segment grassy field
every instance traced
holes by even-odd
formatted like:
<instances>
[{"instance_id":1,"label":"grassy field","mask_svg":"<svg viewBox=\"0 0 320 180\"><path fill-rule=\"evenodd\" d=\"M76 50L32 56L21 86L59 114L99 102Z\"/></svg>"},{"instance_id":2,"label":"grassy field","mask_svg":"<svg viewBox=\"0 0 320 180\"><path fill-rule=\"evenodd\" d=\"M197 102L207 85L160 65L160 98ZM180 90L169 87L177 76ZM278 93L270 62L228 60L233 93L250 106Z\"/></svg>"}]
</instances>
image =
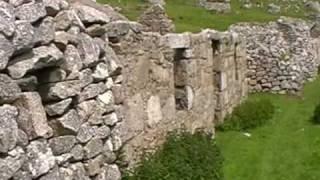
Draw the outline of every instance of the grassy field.
<instances>
[{"instance_id":1,"label":"grassy field","mask_svg":"<svg viewBox=\"0 0 320 180\"><path fill-rule=\"evenodd\" d=\"M187 31L196 32L206 28L211 28L219 30L226 30L232 24L239 22L265 22L277 19L281 16L301 17L305 17L305 10L303 6L302 0L297 2L296 4L300 9L295 8L294 4L291 2L285 2L281 3L285 8L287 3L291 3L291 8L287 9L283 8L282 12L277 15L272 15L267 12L266 5L261 8L257 8L245 9L241 8L241 3L237 0L231 0L232 12L228 14L216 14L205 10L197 5L198 0L167 0L166 10L171 19L173 19L176 26L177 32L182 32ZM122 13L126 15L130 20L136 20L146 7L145 0L98 0L98 2L112 4L110 5L121 7L122 9ZM262 2L263 4L267 4L270 2L280 2L277 0L253 0L256 2Z\"/></svg>"},{"instance_id":2,"label":"grassy field","mask_svg":"<svg viewBox=\"0 0 320 180\"><path fill-rule=\"evenodd\" d=\"M225 158L225 162L224 171L226 176L225 180L320 180L320 126L309 122L315 107L320 101L320 79L306 86L302 97L294 97L264 94L254 95L249 98L269 98L277 107L277 112L273 120L265 126L256 129L249 132L252 136L248 137L241 132L219 132L217 135L218 144L220 147Z\"/></svg>"}]
</instances>

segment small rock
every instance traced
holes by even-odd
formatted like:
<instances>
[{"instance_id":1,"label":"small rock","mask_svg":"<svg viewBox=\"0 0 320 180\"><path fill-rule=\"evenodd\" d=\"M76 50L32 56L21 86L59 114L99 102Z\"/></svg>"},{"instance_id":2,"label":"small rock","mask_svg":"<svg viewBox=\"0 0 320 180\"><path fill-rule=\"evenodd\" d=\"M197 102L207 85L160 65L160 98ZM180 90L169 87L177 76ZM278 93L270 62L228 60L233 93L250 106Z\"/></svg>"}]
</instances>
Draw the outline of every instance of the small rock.
<instances>
[{"instance_id":1,"label":"small rock","mask_svg":"<svg viewBox=\"0 0 320 180\"><path fill-rule=\"evenodd\" d=\"M70 28L70 27L74 25L74 26L78 26L83 29L84 29L84 26L74 10L63 10L65 11L60 11L56 16L55 18L56 26L55 26L57 31L65 31Z\"/></svg>"},{"instance_id":2,"label":"small rock","mask_svg":"<svg viewBox=\"0 0 320 180\"><path fill-rule=\"evenodd\" d=\"M4 106L0 106L0 143L0 153L6 153L11 150L16 146L18 139L18 126L16 122L16 121L18 114L18 110L14 106L6 105L2 105ZM1 178L1 173L0 176Z\"/></svg>"},{"instance_id":3,"label":"small rock","mask_svg":"<svg viewBox=\"0 0 320 180\"><path fill-rule=\"evenodd\" d=\"M81 145L77 145L74 147L73 148L70 153L71 153L72 157L73 160L78 161L83 159L84 155L84 151L82 146Z\"/></svg>"},{"instance_id":4,"label":"small rock","mask_svg":"<svg viewBox=\"0 0 320 180\"><path fill-rule=\"evenodd\" d=\"M99 61L100 52L100 48L98 44L88 35L83 33L82 32L79 36L79 43L78 48L81 56L83 60L83 63L85 67L90 67L97 64Z\"/></svg>"},{"instance_id":5,"label":"small rock","mask_svg":"<svg viewBox=\"0 0 320 180\"><path fill-rule=\"evenodd\" d=\"M57 103L50 104L45 106L45 109L48 115L51 116L61 115L65 113L68 109L71 103L72 103L72 99L70 98L63 100Z\"/></svg>"},{"instance_id":6,"label":"small rock","mask_svg":"<svg viewBox=\"0 0 320 180\"><path fill-rule=\"evenodd\" d=\"M0 34L0 50L1 48L0 55L0 60L1 58L0 65L0 70L2 70L6 68L9 60L13 54L14 52L14 47L13 45L4 35Z\"/></svg>"},{"instance_id":7,"label":"small rock","mask_svg":"<svg viewBox=\"0 0 320 180\"><path fill-rule=\"evenodd\" d=\"M96 178L95 180L121 180L121 173L117 165L106 165L101 172Z\"/></svg>"},{"instance_id":8,"label":"small rock","mask_svg":"<svg viewBox=\"0 0 320 180\"><path fill-rule=\"evenodd\" d=\"M20 93L21 93L21 89L19 87L10 77L5 74L0 74L0 103L8 103L12 102L17 99Z\"/></svg>"},{"instance_id":9,"label":"small rock","mask_svg":"<svg viewBox=\"0 0 320 180\"><path fill-rule=\"evenodd\" d=\"M69 72L77 72L81 70L83 66L82 62L78 49L76 48L72 45L67 45L66 47L65 54L65 58L64 62L63 62L61 67L65 70Z\"/></svg>"},{"instance_id":10,"label":"small rock","mask_svg":"<svg viewBox=\"0 0 320 180\"><path fill-rule=\"evenodd\" d=\"M47 174L43 176L38 180L61 180L65 177L62 177L59 171L58 167L56 167L54 168L47 173Z\"/></svg>"},{"instance_id":11,"label":"small rock","mask_svg":"<svg viewBox=\"0 0 320 180\"><path fill-rule=\"evenodd\" d=\"M91 84L84 88L80 94L79 94L78 98L78 102L82 102L86 100L91 99L96 97L100 94L104 93L107 89L104 83L100 82L102 83L95 84Z\"/></svg>"},{"instance_id":12,"label":"small rock","mask_svg":"<svg viewBox=\"0 0 320 180\"><path fill-rule=\"evenodd\" d=\"M110 22L111 18L107 15L101 11L98 10L92 7L83 5L78 3L77 5L76 3L74 7L77 11L77 13L81 20L83 22L86 24L95 24L93 23L99 24L97 23L105 24Z\"/></svg>"},{"instance_id":13,"label":"small rock","mask_svg":"<svg viewBox=\"0 0 320 180\"><path fill-rule=\"evenodd\" d=\"M86 143L90 140L91 140L94 134L94 128L89 125L91 124L87 123L83 123L85 124L82 124L78 132L77 136L77 140L81 143Z\"/></svg>"},{"instance_id":14,"label":"small rock","mask_svg":"<svg viewBox=\"0 0 320 180\"><path fill-rule=\"evenodd\" d=\"M19 99L15 102L15 106L19 109L18 124L21 129L28 134L29 139L32 139L40 137L44 137L46 138L51 136L52 134L52 130L48 124L46 114L42 104L40 95L36 92L25 92L20 95Z\"/></svg>"},{"instance_id":15,"label":"small rock","mask_svg":"<svg viewBox=\"0 0 320 180\"><path fill-rule=\"evenodd\" d=\"M107 65L103 63L100 63L95 67L94 72L92 75L94 77L95 81L100 81L104 80L109 77L108 65Z\"/></svg>"},{"instance_id":16,"label":"small rock","mask_svg":"<svg viewBox=\"0 0 320 180\"><path fill-rule=\"evenodd\" d=\"M113 103L114 101L113 95L112 91L107 91L106 93L99 95L97 99L106 105L109 105Z\"/></svg>"},{"instance_id":17,"label":"small rock","mask_svg":"<svg viewBox=\"0 0 320 180\"><path fill-rule=\"evenodd\" d=\"M0 179L2 180L6 180L17 176L17 173L18 171L26 161L25 154L22 148L19 147L8 153L11 155L4 158L0 158ZM27 178L25 179L27 180Z\"/></svg>"},{"instance_id":18,"label":"small rock","mask_svg":"<svg viewBox=\"0 0 320 180\"><path fill-rule=\"evenodd\" d=\"M70 135L66 136L63 136L55 137L51 139L50 138L49 144L51 148L54 155L60 155L71 151L71 150L74 146L76 142L76 140L75 136L71 136Z\"/></svg>"},{"instance_id":19,"label":"small rock","mask_svg":"<svg viewBox=\"0 0 320 180\"><path fill-rule=\"evenodd\" d=\"M33 23L37 21L45 16L46 16L46 11L44 6L43 3L37 2L29 2L31 3L22 4L22 5L17 7L15 11L17 18L21 20L25 20L31 23Z\"/></svg>"},{"instance_id":20,"label":"small rock","mask_svg":"<svg viewBox=\"0 0 320 180\"><path fill-rule=\"evenodd\" d=\"M20 20L15 22L16 30L13 39L13 43L15 47L15 54L19 54L23 53L32 49L34 45L35 31L34 27L30 24L30 22L22 20Z\"/></svg>"},{"instance_id":21,"label":"small rock","mask_svg":"<svg viewBox=\"0 0 320 180\"><path fill-rule=\"evenodd\" d=\"M14 7L10 4L7 3L3 1L1 1L0 4L0 23L1 21L0 28L0 33L3 33L5 36L10 37L13 35L15 29L14 20L15 20Z\"/></svg>"},{"instance_id":22,"label":"small rock","mask_svg":"<svg viewBox=\"0 0 320 180\"><path fill-rule=\"evenodd\" d=\"M97 175L101 170L102 165L103 166L105 159L103 155L100 155L94 158L95 159L90 159L85 165L85 169L86 169L89 175L89 176L93 176Z\"/></svg>"},{"instance_id":23,"label":"small rock","mask_svg":"<svg viewBox=\"0 0 320 180\"><path fill-rule=\"evenodd\" d=\"M39 91L42 97L43 101L59 100L63 100L68 98L76 96L78 94L80 94L81 89L81 85L79 80L75 80L73 81L69 81L54 83L43 85L39 87Z\"/></svg>"},{"instance_id":24,"label":"small rock","mask_svg":"<svg viewBox=\"0 0 320 180\"><path fill-rule=\"evenodd\" d=\"M34 40L35 44L39 44L44 45L48 44L52 41L54 40L55 36L55 26L54 19L51 17L46 17L46 18L42 20L40 24L35 28L35 35Z\"/></svg>"},{"instance_id":25,"label":"small rock","mask_svg":"<svg viewBox=\"0 0 320 180\"><path fill-rule=\"evenodd\" d=\"M91 139L84 147L85 158L88 159L90 159L98 155L102 152L103 147L103 143L101 139Z\"/></svg>"},{"instance_id":26,"label":"small rock","mask_svg":"<svg viewBox=\"0 0 320 180\"><path fill-rule=\"evenodd\" d=\"M45 7L46 11L49 16L55 16L61 9L65 9L68 8L69 5L67 1L63 0L43 0L43 3Z\"/></svg>"},{"instance_id":27,"label":"small rock","mask_svg":"<svg viewBox=\"0 0 320 180\"><path fill-rule=\"evenodd\" d=\"M33 178L37 178L42 175L47 173L51 169L55 166L55 158L48 144L44 141L32 141L27 147L27 156L28 160L26 162L26 168L31 174Z\"/></svg>"},{"instance_id":28,"label":"small rock","mask_svg":"<svg viewBox=\"0 0 320 180\"><path fill-rule=\"evenodd\" d=\"M79 117L79 116L76 111L72 109L68 112L62 117L57 119L60 123L62 127L68 130L69 130L74 133L77 133L81 126L82 122Z\"/></svg>"},{"instance_id":29,"label":"small rock","mask_svg":"<svg viewBox=\"0 0 320 180\"><path fill-rule=\"evenodd\" d=\"M117 114L115 113L111 113L111 114L103 116L104 121L105 125L110 126L114 126L118 121Z\"/></svg>"},{"instance_id":30,"label":"small rock","mask_svg":"<svg viewBox=\"0 0 320 180\"><path fill-rule=\"evenodd\" d=\"M94 130L94 134L95 138L104 139L105 139L111 135L111 131L109 127L107 126L102 126Z\"/></svg>"},{"instance_id":31,"label":"small rock","mask_svg":"<svg viewBox=\"0 0 320 180\"><path fill-rule=\"evenodd\" d=\"M61 50L65 51L65 50L68 45L71 46L72 46L72 44L76 45L78 43L76 35L74 35L70 33L63 31L57 31L56 30L55 35L54 41L58 48Z\"/></svg>"}]
</instances>

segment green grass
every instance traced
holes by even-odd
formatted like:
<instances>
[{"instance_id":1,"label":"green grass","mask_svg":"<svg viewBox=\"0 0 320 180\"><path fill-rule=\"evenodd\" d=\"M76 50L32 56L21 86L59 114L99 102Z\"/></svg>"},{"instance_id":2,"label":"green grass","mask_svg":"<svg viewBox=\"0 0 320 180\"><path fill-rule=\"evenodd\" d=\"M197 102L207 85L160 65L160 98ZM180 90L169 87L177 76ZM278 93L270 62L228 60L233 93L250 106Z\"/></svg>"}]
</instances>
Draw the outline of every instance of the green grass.
<instances>
[{"instance_id":1,"label":"green grass","mask_svg":"<svg viewBox=\"0 0 320 180\"><path fill-rule=\"evenodd\" d=\"M237 0L231 0L232 12L228 14L218 14L207 11L197 5L198 0L167 0L166 10L171 19L173 19L176 26L177 32L182 32L186 31L197 32L203 29L207 28L211 28L219 30L226 30L232 24L240 22L266 22L278 19L281 16L285 16L296 17L300 18L305 17L305 10L303 6L302 0L297 2L297 5L302 8L298 11L294 8L286 9L288 10L283 9L281 13L277 15L272 15L268 13L265 5L263 8L257 8L245 9L241 8L241 3ZM123 11L122 11L128 18L132 20L136 20L146 7L145 0L121 0L119 3L119 0L98 0L99 2L111 4L111 5L121 7ZM279 5L278 0L253 0L256 2L262 2L267 5L270 2L275 2ZM288 2L283 2L280 4L284 5ZM292 2L290 2L293 8L294 7Z\"/></svg>"},{"instance_id":2,"label":"green grass","mask_svg":"<svg viewBox=\"0 0 320 180\"><path fill-rule=\"evenodd\" d=\"M249 98L269 98L277 107L277 111L273 120L264 126L250 131L252 137L247 137L241 132L229 131L231 132L217 132L217 138L218 144L221 149L225 159L225 164L224 171L226 180L320 180L320 126L311 123L310 119L316 106L320 101L320 79L306 86L302 98L276 95L260 94L254 95Z\"/></svg>"}]
</instances>

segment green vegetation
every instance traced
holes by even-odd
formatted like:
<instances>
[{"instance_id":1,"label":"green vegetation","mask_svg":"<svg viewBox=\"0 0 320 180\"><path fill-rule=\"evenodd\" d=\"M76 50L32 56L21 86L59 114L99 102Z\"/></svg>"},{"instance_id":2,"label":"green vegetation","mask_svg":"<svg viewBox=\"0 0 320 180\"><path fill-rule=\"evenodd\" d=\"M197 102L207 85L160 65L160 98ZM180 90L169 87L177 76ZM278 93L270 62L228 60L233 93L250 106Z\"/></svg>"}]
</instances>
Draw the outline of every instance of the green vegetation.
<instances>
[{"instance_id":1,"label":"green vegetation","mask_svg":"<svg viewBox=\"0 0 320 180\"><path fill-rule=\"evenodd\" d=\"M318 80L307 85L301 97L285 96L266 94L260 94L252 95L249 99L269 99L272 103L276 105L276 112L273 119L265 125L249 131L252 137L247 137L241 132L234 131L218 132L216 139L225 159L224 168L225 180L232 180L320 180L320 126L313 123L309 120L313 117L314 110L320 101L320 78Z\"/></svg>"},{"instance_id":2,"label":"green vegetation","mask_svg":"<svg viewBox=\"0 0 320 180\"><path fill-rule=\"evenodd\" d=\"M129 177L128 175L123 179L128 180L223 180L223 175L222 171L223 163L223 159L219 150L215 142L213 141L211 136L202 132L198 132L193 135L186 132L180 133L172 133L168 138L165 144L157 151L152 155L148 155Z\"/></svg>"},{"instance_id":3,"label":"green vegetation","mask_svg":"<svg viewBox=\"0 0 320 180\"><path fill-rule=\"evenodd\" d=\"M279 0L253 0L252 2L262 4L264 5L260 8L255 7L250 9L245 9L241 7L240 0L231 0L232 12L227 14L217 14L206 10L198 6L198 0L167 0L166 10L171 19L173 19L176 26L177 32L182 32L186 31L197 32L203 29L207 28L211 28L219 30L226 30L232 24L239 22L266 22L270 21L275 20L281 16L297 17L301 18L305 17L305 10L303 5L303 1L298 1L294 2L290 1L281 1L280 4L284 7L291 7L289 8L282 8L282 12L277 15L272 15L267 12L267 4L273 2L279 5ZM120 7L122 8L122 12L132 20L136 20L146 7L147 5L145 0L98 0L99 2L111 4L111 5Z\"/></svg>"},{"instance_id":4,"label":"green vegetation","mask_svg":"<svg viewBox=\"0 0 320 180\"><path fill-rule=\"evenodd\" d=\"M237 107L234 110L232 114L226 117L225 121L226 122L217 128L217 129L224 130L222 131L229 130L245 130L255 128L263 125L269 121L272 118L275 111L275 108L271 101L267 99L250 99L241 104Z\"/></svg>"}]
</instances>

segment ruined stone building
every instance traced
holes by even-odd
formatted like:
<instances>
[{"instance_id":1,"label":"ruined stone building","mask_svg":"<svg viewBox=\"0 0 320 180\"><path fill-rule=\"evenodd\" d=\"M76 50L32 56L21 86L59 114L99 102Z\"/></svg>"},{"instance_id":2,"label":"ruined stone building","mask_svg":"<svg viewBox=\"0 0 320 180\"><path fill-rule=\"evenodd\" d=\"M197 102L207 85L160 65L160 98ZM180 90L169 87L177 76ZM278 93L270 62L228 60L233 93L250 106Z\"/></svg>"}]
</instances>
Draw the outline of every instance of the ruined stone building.
<instances>
[{"instance_id":1,"label":"ruined stone building","mask_svg":"<svg viewBox=\"0 0 320 180\"><path fill-rule=\"evenodd\" d=\"M147 25L129 21L108 6L103 6L84 0L45 0L29 1L1 0L0 6L0 180L29 180L59 180L69 179L120 180L121 176L118 161L123 154L131 167L137 161L143 152L148 151L162 143L168 132L177 129L186 129L190 131L202 130L214 132L214 124L221 122L226 115L246 98L249 90L247 69L253 69L251 65L253 53L247 49L246 36L236 31L219 32L212 30L205 30L197 34L187 33L179 34L157 28L145 31ZM315 67L319 64L309 63ZM315 62L315 57L309 62ZM257 81L258 84L265 81Z\"/></svg>"}]
</instances>

